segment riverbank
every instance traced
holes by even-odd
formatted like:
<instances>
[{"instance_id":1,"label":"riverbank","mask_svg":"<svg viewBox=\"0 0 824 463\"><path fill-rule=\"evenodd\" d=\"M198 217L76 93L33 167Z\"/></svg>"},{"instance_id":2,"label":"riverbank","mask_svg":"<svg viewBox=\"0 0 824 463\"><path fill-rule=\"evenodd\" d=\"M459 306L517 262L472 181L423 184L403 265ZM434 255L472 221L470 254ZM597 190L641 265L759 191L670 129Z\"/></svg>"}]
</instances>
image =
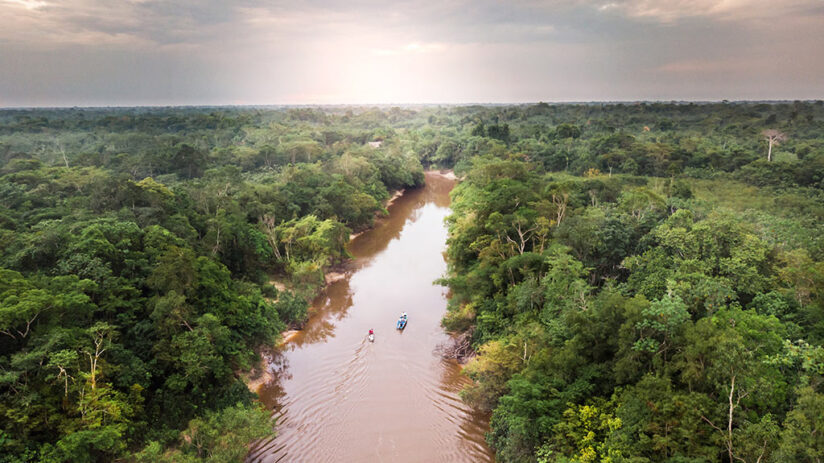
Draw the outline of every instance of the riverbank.
<instances>
[{"instance_id":1,"label":"riverbank","mask_svg":"<svg viewBox=\"0 0 824 463\"><path fill-rule=\"evenodd\" d=\"M398 189L384 204L384 210L388 210L395 202L399 198L405 193L406 189ZM349 240L352 240L366 232L374 228L374 224L373 226L360 231L355 233L350 234ZM380 216L376 216L376 220L379 220Z\"/></svg>"},{"instance_id":2,"label":"riverbank","mask_svg":"<svg viewBox=\"0 0 824 463\"><path fill-rule=\"evenodd\" d=\"M258 350L260 357L260 364L246 372L240 373L250 391L257 393L263 385L270 383L276 378L271 368L273 356L272 349L280 349L300 335L301 331L292 329L282 332L275 346L260 346ZM324 270L324 285L318 289L319 294L325 288L338 281L345 279L351 270L352 259L350 259ZM425 172L426 176L455 181L458 179L452 170L430 170ZM408 192L413 190L401 189L396 191L384 204L384 209L388 211L394 204ZM349 239L350 243L359 236L380 226L382 222L389 219L388 215L377 217L372 227L350 235ZM284 282L273 279L269 282L280 291L289 290ZM311 317L314 313L313 307L310 306L308 316Z\"/></svg>"},{"instance_id":3,"label":"riverbank","mask_svg":"<svg viewBox=\"0 0 824 463\"><path fill-rule=\"evenodd\" d=\"M437 171L427 171L427 172L435 174L447 179L455 181L459 180L459 179L455 174L453 170L441 170Z\"/></svg>"},{"instance_id":4,"label":"riverbank","mask_svg":"<svg viewBox=\"0 0 824 463\"><path fill-rule=\"evenodd\" d=\"M446 310L446 292L433 282L447 270L443 253L448 235L445 219L450 213L449 193L456 183L443 172L427 172L425 187L409 189L389 207L390 214L376 221L375 226L346 245L352 258L343 278L325 287L314 301L311 315L302 330L292 335L279 349L271 346L272 356L262 351L266 363L255 382L260 402L272 411L278 422L278 437L254 449L249 461L391 461L401 463L422 461L489 462L495 459L483 440L489 421L460 400L459 392L470 383L454 361L444 361L432 351L450 337L440 325ZM408 311L411 322L403 333L394 328L399 312ZM393 407L399 396L410 406ZM369 328L377 334L373 343L367 339Z\"/></svg>"}]
</instances>

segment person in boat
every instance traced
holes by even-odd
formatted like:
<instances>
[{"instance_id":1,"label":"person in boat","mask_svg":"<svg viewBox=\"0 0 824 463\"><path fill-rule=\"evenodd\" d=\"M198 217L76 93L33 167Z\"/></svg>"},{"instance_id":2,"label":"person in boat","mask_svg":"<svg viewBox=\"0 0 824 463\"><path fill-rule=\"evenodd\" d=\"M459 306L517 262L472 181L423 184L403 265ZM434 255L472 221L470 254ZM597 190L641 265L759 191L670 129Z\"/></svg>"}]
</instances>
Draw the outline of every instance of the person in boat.
<instances>
[{"instance_id":1,"label":"person in boat","mask_svg":"<svg viewBox=\"0 0 824 463\"><path fill-rule=\"evenodd\" d=\"M407 317L407 313L405 312L403 312L401 316L401 319L405 320L409 317Z\"/></svg>"}]
</instances>

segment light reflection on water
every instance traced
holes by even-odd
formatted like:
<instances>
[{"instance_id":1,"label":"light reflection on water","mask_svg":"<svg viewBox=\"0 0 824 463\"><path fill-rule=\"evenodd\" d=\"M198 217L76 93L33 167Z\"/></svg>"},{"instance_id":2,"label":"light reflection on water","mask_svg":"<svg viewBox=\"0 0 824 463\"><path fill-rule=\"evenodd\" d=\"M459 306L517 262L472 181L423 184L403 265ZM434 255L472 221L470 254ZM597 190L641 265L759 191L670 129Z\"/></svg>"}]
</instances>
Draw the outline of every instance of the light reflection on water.
<instances>
[{"instance_id":1,"label":"light reflection on water","mask_svg":"<svg viewBox=\"0 0 824 463\"><path fill-rule=\"evenodd\" d=\"M447 235L444 219L449 213L449 194L454 182L428 172L427 187L407 192L390 207L390 216L350 242L349 249L354 258L343 279L331 284L315 301L308 325L278 352L271 353L271 366L276 379L260 388L261 399L277 418L278 437L257 443L248 457L251 462L344 462L348 461L435 462L481 462L495 459L483 440L489 426L486 417L474 412L461 401L457 394L467 381L454 362L442 360L432 350L447 338L439 324L446 307L445 289L431 283L447 270L442 256ZM409 312L409 325L402 333L393 328L401 311ZM365 339L370 327L377 333L374 344Z\"/></svg>"}]
</instances>

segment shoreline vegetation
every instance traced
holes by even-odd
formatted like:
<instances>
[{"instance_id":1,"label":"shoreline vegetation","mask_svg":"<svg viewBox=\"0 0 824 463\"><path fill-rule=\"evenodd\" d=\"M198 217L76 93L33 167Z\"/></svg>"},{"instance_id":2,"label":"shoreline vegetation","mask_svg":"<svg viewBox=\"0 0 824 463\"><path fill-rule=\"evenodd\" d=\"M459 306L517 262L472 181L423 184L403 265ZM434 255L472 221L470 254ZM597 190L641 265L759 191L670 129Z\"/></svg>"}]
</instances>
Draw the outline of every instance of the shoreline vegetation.
<instances>
[{"instance_id":1,"label":"shoreline vegetation","mask_svg":"<svg viewBox=\"0 0 824 463\"><path fill-rule=\"evenodd\" d=\"M534 104L484 106L223 108L53 108L0 110L0 454L14 462L173 461L213 454L213 461L242 461L247 442L272 432L271 422L240 375L258 365L261 347L306 319L309 295L345 272L346 243L370 225L397 191L421 185L425 169L448 168L459 181L451 195L446 276L440 281L451 293L443 326L463 339L452 351L459 357L477 353L463 369L473 382L461 393L466 403L492 416L487 440L502 463L544 463L580 459L621 461L808 462L824 451L824 339L824 101L765 102ZM286 285L268 284L271 275L286 275Z\"/></svg>"},{"instance_id":2,"label":"shoreline vegetation","mask_svg":"<svg viewBox=\"0 0 824 463\"><path fill-rule=\"evenodd\" d=\"M303 330L300 329L290 329L282 331L278 340L274 345L261 345L257 350L260 356L260 364L248 371L239 373L251 392L257 393L260 387L274 380L274 376L269 367L271 363L272 350L281 349ZM318 288L311 299L314 300L329 285L347 277L347 267L352 258L348 259L328 268L324 274L324 285ZM374 224L370 227L359 232L350 234L349 238L350 242L359 236L373 229L380 224L381 219L388 217L389 210L396 201L403 196L407 189L399 189L386 201L383 207L387 215L381 214L376 214ZM440 176L455 181L459 180L451 169L439 169L437 170L426 170L425 174ZM274 284L279 291L288 291L288 287L281 281L270 280L270 284ZM307 323L313 314L311 303L307 312Z\"/></svg>"}]
</instances>

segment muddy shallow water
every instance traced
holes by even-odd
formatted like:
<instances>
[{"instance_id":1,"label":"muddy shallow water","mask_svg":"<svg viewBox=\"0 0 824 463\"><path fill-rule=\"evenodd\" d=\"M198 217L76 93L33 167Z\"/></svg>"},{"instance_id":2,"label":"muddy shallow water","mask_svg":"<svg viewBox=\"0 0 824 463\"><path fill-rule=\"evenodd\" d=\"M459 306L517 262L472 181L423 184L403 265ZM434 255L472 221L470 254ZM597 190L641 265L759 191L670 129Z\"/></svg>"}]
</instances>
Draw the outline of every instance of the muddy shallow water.
<instances>
[{"instance_id":1,"label":"muddy shallow water","mask_svg":"<svg viewBox=\"0 0 824 463\"><path fill-rule=\"evenodd\" d=\"M329 285L315 301L308 325L271 357L274 380L260 386L261 399L277 418L277 437L256 444L249 455L249 462L478 462L495 460L483 438L488 429L487 417L473 412L457 395L467 381L455 362L442 360L433 352L436 346L448 338L439 324L446 307L445 289L432 283L447 270L443 255L447 233L443 220L449 213L449 196L454 181L434 173L427 173L427 187L408 191L389 208L390 216L380 221L375 228L352 239L348 248L354 258L342 279ZM402 310L409 314L408 327L401 333L393 327ZM377 333L373 344L366 339L370 327Z\"/></svg>"}]
</instances>

